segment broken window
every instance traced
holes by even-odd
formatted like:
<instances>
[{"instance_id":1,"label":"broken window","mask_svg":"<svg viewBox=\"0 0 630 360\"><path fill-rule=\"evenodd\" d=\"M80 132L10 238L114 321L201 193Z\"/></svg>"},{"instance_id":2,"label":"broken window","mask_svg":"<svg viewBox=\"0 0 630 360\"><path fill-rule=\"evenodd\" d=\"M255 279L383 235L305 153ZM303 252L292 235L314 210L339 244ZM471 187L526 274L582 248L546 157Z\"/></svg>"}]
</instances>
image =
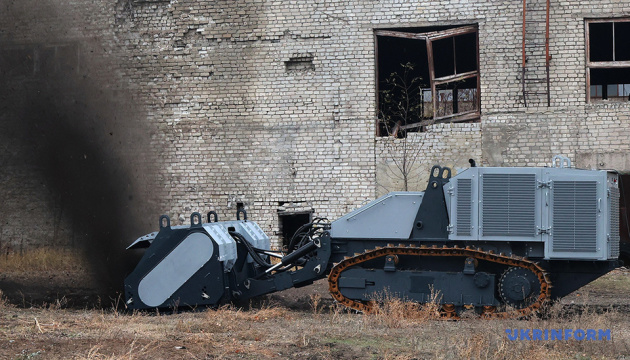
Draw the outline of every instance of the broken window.
<instances>
[{"instance_id":1,"label":"broken window","mask_svg":"<svg viewBox=\"0 0 630 360\"><path fill-rule=\"evenodd\" d=\"M409 131L422 131L424 126L439 122L472 121L478 120L480 116L480 89L478 59L478 38L476 25L455 27L434 27L376 30L377 94L378 125L376 130L378 136L402 136Z\"/></svg>"},{"instance_id":2,"label":"broken window","mask_svg":"<svg viewBox=\"0 0 630 360\"><path fill-rule=\"evenodd\" d=\"M587 77L587 102L612 101L622 102L630 101L630 46L627 45L630 38L630 18L618 19L592 19L586 21Z\"/></svg>"}]
</instances>

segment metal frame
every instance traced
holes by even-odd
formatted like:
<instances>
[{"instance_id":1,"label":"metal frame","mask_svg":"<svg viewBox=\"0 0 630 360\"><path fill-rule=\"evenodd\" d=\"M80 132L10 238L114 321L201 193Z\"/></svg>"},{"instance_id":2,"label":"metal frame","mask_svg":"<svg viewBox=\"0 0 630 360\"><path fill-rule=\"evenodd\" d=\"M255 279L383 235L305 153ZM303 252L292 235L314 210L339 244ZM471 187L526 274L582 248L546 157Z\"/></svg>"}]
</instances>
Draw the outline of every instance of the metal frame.
<instances>
[{"instance_id":1,"label":"metal frame","mask_svg":"<svg viewBox=\"0 0 630 360\"><path fill-rule=\"evenodd\" d=\"M615 61L614 35L614 23L621 22L630 22L630 18L599 18L595 19L591 18L584 18L585 28L585 42L586 46L585 50L586 78L587 82L586 91L586 102L591 103L590 89L591 85L591 69L596 68L604 69L625 68L630 68L630 61ZM589 24L593 23L609 23L613 24L613 61L608 61L590 62L590 35Z\"/></svg>"},{"instance_id":2,"label":"metal frame","mask_svg":"<svg viewBox=\"0 0 630 360\"><path fill-rule=\"evenodd\" d=\"M378 112L379 104L379 89L378 80L379 76L378 59L378 36L393 37L420 40L425 42L427 53L429 72L429 78L432 94L433 116L431 120L425 120L415 123L402 126L399 129L406 130L442 122L454 122L475 120L480 118L481 112L481 104L480 100L481 96L480 75L478 25L468 25L439 31L435 31L423 33L412 33L395 30L374 30L375 56L376 112ZM435 73L433 53L433 41L439 40L472 33L476 34L477 70L458 74L456 66L456 59L454 59L454 70L455 74L437 78L435 77ZM477 77L476 96L476 110L469 111L451 114L444 116L436 116L438 99L437 92L437 86L448 83ZM376 117L376 135L380 136L378 113ZM455 48L452 55L456 57Z\"/></svg>"},{"instance_id":3,"label":"metal frame","mask_svg":"<svg viewBox=\"0 0 630 360\"><path fill-rule=\"evenodd\" d=\"M375 77L374 79L375 87L375 91L376 105L374 110L375 112L374 116L375 126L375 136L379 137L381 136L380 131L380 122L378 114L379 108L379 73L378 60L379 56L378 45L378 37L375 32L373 35L374 47L375 51L374 58L374 66L375 70L374 73Z\"/></svg>"}]
</instances>

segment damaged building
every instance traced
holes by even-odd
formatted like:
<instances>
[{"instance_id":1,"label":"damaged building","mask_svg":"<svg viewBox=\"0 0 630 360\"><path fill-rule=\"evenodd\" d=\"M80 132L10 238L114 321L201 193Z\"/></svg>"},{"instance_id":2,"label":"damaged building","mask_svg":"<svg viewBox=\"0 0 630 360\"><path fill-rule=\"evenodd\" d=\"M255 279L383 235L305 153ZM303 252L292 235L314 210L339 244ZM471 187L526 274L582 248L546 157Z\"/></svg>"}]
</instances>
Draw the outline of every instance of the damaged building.
<instances>
[{"instance_id":1,"label":"damaged building","mask_svg":"<svg viewBox=\"0 0 630 360\"><path fill-rule=\"evenodd\" d=\"M297 227L315 217L334 219L387 191L424 189L430 166L436 163L458 169L467 168L470 157L483 166L546 166L556 153L568 156L576 167L615 169L630 175L630 1L491 1L249 1L135 0L101 1L46 0L2 0L0 44L3 114L3 211L0 244L4 249L48 243L68 244L89 232L76 230L77 223L89 221L73 212L68 197L88 198L101 191L120 198L98 218L117 213L108 223L130 222L145 232L155 228L159 214L167 213L175 223L188 223L191 212L217 211L220 219L234 218L238 208L244 208L280 246ZM64 141L59 163L94 160L92 177L72 173L59 184L45 176L46 165L34 160L55 147L27 156L41 141L15 143L22 118L31 116L35 127L47 112L31 112L42 86L50 92L56 118L88 142ZM103 177L101 165L112 170L124 165L124 174L117 173L103 185L90 187L77 194L64 184L92 184ZM24 219L46 219L33 227L26 227ZM92 201L80 204L87 213Z\"/></svg>"}]
</instances>

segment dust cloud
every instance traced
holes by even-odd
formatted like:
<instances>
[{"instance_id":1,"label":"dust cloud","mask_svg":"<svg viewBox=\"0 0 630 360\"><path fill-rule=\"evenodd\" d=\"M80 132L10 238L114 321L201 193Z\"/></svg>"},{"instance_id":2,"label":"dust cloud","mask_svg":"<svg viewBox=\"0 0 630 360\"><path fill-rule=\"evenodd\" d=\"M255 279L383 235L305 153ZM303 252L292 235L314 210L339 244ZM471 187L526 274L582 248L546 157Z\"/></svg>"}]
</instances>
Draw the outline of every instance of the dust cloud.
<instances>
[{"instance_id":1,"label":"dust cloud","mask_svg":"<svg viewBox=\"0 0 630 360\"><path fill-rule=\"evenodd\" d=\"M61 7L60 1L0 0L0 163L4 185L0 187L0 216L4 219L0 234L0 247L15 249L18 236L29 239L28 246L71 246L83 251L96 277L96 286L112 295L122 288L122 280L137 262L136 255L123 249L135 238L157 227L157 212L152 205L151 192L156 176L153 133L135 95L117 73L124 73L125 65L122 57L112 55L117 50L115 41L106 31L99 35L85 34L85 38L78 37L85 13L99 9Z\"/></svg>"}]
</instances>

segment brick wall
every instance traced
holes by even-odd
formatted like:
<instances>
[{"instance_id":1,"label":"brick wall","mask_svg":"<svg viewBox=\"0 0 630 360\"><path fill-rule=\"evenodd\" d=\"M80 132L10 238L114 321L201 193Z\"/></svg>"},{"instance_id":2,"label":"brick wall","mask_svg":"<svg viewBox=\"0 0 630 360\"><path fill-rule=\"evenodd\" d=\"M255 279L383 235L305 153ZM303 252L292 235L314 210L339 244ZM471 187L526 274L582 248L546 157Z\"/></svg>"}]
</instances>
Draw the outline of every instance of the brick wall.
<instances>
[{"instance_id":1,"label":"brick wall","mask_svg":"<svg viewBox=\"0 0 630 360\"><path fill-rule=\"evenodd\" d=\"M77 44L80 68L76 74L80 84L72 93L102 94L98 105L86 100L90 109L108 108L107 116L92 121L105 127L94 135L105 146L107 158L125 165L125 188L133 188L133 200L120 206L137 209L141 213L121 216L127 222L140 223L148 232L160 213L166 213L177 223L187 223L191 212L216 210L222 220L234 218L238 202L278 243L280 230L277 211L312 210L316 214L334 219L386 190L398 190L401 186L393 172L401 143L414 144L421 154L411 172L413 179L411 190L423 189L430 165L438 163L456 168L466 167L469 157L490 166L544 166L554 154L566 154L579 166L615 167L628 172L628 103L586 104L584 18L610 17L630 13L630 1L552 1L551 25L551 107L539 98L524 108L521 84L521 2L456 0L413 2L387 1L299 2L146 0L37 2L1 0L7 10L0 13L1 30L1 49L58 44ZM374 29L455 25L478 24L481 86L481 122L431 125L426 132L410 134L407 139L375 138L375 68ZM26 217L51 219L57 193L40 180L36 164L14 161L10 172L4 172L23 194L3 190L3 195L14 200L14 204L3 208L3 241L16 242L17 236L28 236L36 243L52 241L52 222L36 231L17 220ZM106 140L110 122L123 133L117 142ZM73 229L72 216L59 220L68 238ZM23 78L13 78L10 82L24 89ZM13 108L12 117L17 118L24 107ZM32 12L33 8L43 9L42 14ZM130 231L125 237L140 235Z\"/></svg>"},{"instance_id":2,"label":"brick wall","mask_svg":"<svg viewBox=\"0 0 630 360\"><path fill-rule=\"evenodd\" d=\"M90 248L93 254L106 259L109 249L128 242L131 234L152 229L155 222L151 209L153 205L151 196L155 181L154 160L149 144L150 136L158 131L146 118L146 112L137 102L141 95L125 75L131 67L119 53L123 50L115 33L115 10L111 2L4 0L0 4L0 89L0 160L2 185L0 189L0 252L21 251L34 246L69 246Z\"/></svg>"}]
</instances>

